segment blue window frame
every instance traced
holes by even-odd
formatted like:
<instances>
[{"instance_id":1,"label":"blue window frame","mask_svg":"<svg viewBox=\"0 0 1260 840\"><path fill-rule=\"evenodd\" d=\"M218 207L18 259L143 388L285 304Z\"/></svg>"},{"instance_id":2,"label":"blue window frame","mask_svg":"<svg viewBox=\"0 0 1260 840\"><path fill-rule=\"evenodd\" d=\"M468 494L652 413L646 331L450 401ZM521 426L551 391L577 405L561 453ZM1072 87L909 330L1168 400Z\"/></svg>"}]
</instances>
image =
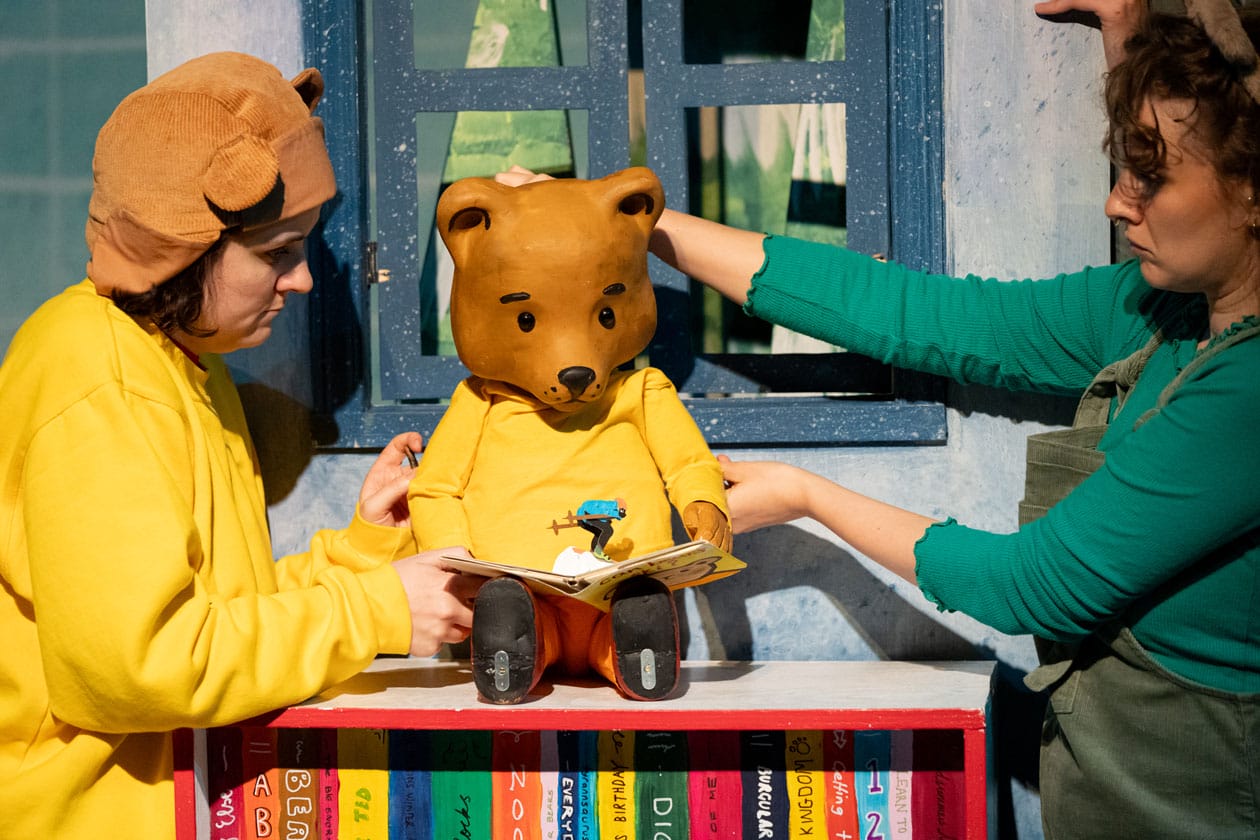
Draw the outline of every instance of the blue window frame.
<instances>
[{"instance_id":1,"label":"blue window frame","mask_svg":"<svg viewBox=\"0 0 1260 840\"><path fill-rule=\"evenodd\" d=\"M308 61L323 70L328 90L320 107L341 190L327 212L311 253L319 280L312 298L312 346L318 444L334 448L378 447L403 428L431 432L465 370L454 355L440 353L440 316L435 315L433 211L448 171L448 148L457 113L561 113L574 137L572 171L582 177L598 177L632 163L630 78L641 65L645 130L641 155L662 180L671 207L695 210L697 123L704 109L807 103L845 103L847 180L842 189L848 245L936 271L943 267L940 8L932 4L876 0L843 0L843 57L838 60L702 63L704 38L686 39L705 10L705 0L552 0L564 64L466 68L442 53L452 46L417 25L412 0L306 0ZM938 382L892 370L852 353L760 354L703 351L696 337L698 286L653 257L650 268L658 293L659 327L647 358L672 378L712 445L900 445L944 442L945 415ZM477 0L443 0L446 14L465 15L470 28ZM761 0L772 15L784 13L779 0ZM719 14L733 7L708 3Z\"/></svg>"}]
</instances>

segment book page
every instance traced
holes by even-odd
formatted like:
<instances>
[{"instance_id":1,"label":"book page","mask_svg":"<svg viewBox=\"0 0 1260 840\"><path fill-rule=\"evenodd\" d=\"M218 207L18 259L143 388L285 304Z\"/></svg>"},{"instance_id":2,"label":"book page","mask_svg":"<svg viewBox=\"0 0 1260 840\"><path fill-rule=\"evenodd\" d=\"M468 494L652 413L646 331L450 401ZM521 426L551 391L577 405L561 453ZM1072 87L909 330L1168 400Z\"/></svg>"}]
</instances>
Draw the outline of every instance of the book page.
<instances>
[{"instance_id":1,"label":"book page","mask_svg":"<svg viewBox=\"0 0 1260 840\"><path fill-rule=\"evenodd\" d=\"M747 565L730 554L705 541L691 541L576 576L566 576L539 570L488 561L448 557L443 559L450 567L472 574L494 577L508 575L519 577L537 592L564 595L576 598L606 611L610 608L613 592L618 585L631 577L648 575L662 581L672 590L699 585L736 573Z\"/></svg>"}]
</instances>

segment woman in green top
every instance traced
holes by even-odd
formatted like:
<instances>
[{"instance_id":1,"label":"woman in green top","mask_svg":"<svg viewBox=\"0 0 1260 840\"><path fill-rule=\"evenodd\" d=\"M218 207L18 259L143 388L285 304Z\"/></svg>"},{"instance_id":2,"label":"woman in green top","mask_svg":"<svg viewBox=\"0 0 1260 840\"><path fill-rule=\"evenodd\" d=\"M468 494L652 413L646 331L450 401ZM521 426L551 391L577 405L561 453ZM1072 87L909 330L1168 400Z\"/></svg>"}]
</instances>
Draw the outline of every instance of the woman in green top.
<instances>
[{"instance_id":1,"label":"woman in green top","mask_svg":"<svg viewBox=\"0 0 1260 840\"><path fill-rule=\"evenodd\" d=\"M1072 659L1038 669L1030 680L1053 691L1041 750L1043 817L1048 837L1257 837L1260 803L1260 541L1260 339L1260 75L1254 44L1260 41L1260 18L1191 1L1190 16L1145 15L1119 57L1112 26L1107 58L1119 61L1107 78L1108 150L1120 174L1104 210L1124 232L1136 257L1128 262L1037 281L1009 282L928 275L831 247L734 230L673 212L661 218L654 252L742 305L748 313L896 365L972 383L1052 394L1090 394L1082 405L1070 458L1082 457L1088 475L1075 486L1039 486L1043 465L1029 467L1030 490L1066 497L1012 534L987 533L886 505L796 467L770 462L727 463L731 507L737 532L808 516L824 524L854 548L914 583L942 609L962 611L998 629L1074 645ZM1105 23L1134 10L1133 1L1063 0L1050 5L1097 10Z\"/></svg>"}]
</instances>

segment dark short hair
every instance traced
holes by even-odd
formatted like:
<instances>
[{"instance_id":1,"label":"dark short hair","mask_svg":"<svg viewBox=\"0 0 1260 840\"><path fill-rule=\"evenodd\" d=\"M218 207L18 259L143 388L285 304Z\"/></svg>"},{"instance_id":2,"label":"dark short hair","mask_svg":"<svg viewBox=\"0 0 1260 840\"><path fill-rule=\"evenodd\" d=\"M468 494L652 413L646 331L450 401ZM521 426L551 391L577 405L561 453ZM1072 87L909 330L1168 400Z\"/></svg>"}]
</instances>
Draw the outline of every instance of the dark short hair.
<instances>
[{"instance_id":1,"label":"dark short hair","mask_svg":"<svg viewBox=\"0 0 1260 840\"><path fill-rule=\"evenodd\" d=\"M1144 178L1153 178L1165 163L1166 148L1158 127L1142 123L1142 107L1150 100L1186 100L1192 103L1192 136L1222 178L1246 180L1260 195L1260 107L1243 86L1238 68L1228 62L1198 25L1186 17L1152 14L1126 44L1126 58L1109 73L1106 84L1106 106L1110 127L1103 146L1114 163ZM1260 43L1260 11L1252 9L1240 12L1243 26L1253 44Z\"/></svg>"},{"instance_id":2,"label":"dark short hair","mask_svg":"<svg viewBox=\"0 0 1260 840\"><path fill-rule=\"evenodd\" d=\"M115 290L110 297L120 309L139 321L150 321L160 330L168 334L177 330L186 334L201 337L211 336L217 331L196 326L205 302L207 281L227 239L226 233L193 263L170 279L143 293L129 293Z\"/></svg>"}]
</instances>

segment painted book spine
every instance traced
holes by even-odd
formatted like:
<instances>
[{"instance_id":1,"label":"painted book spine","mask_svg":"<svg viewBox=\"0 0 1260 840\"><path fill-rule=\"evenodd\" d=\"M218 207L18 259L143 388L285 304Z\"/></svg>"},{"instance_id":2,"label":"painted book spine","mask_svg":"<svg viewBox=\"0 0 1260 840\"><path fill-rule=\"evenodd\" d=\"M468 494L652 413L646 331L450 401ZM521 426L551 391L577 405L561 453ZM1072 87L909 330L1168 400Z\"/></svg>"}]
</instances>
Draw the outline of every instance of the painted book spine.
<instances>
[{"instance_id":1,"label":"painted book spine","mask_svg":"<svg viewBox=\"0 0 1260 840\"><path fill-rule=\"evenodd\" d=\"M319 772L319 790L318 821L320 837L329 840L336 837L339 824L339 804L340 786L338 769L337 730L333 729L316 730L320 746L321 764Z\"/></svg>"},{"instance_id":2,"label":"painted book spine","mask_svg":"<svg viewBox=\"0 0 1260 840\"><path fill-rule=\"evenodd\" d=\"M916 756L915 779L911 791L911 806L915 837L927 840L961 840L965 835L964 735L959 730L917 730L914 737L914 747Z\"/></svg>"},{"instance_id":3,"label":"painted book spine","mask_svg":"<svg viewBox=\"0 0 1260 840\"><path fill-rule=\"evenodd\" d=\"M635 744L637 829L639 837L657 840L683 840L687 837L690 826L688 811L688 762L686 733L670 731L644 731L636 734Z\"/></svg>"},{"instance_id":4,"label":"painted book spine","mask_svg":"<svg viewBox=\"0 0 1260 840\"><path fill-rule=\"evenodd\" d=\"M319 766L324 762L319 752L319 734L315 729L278 729L277 738L279 765L279 794L278 837L299 840L318 837Z\"/></svg>"},{"instance_id":5,"label":"painted book spine","mask_svg":"<svg viewBox=\"0 0 1260 840\"><path fill-rule=\"evenodd\" d=\"M888 836L890 819L889 802L889 771L891 744L890 733L886 731L856 731L854 735L855 769L855 784L860 830L863 837Z\"/></svg>"},{"instance_id":6,"label":"painted book spine","mask_svg":"<svg viewBox=\"0 0 1260 840\"><path fill-rule=\"evenodd\" d=\"M914 732L910 730L898 730L890 733L889 797L890 820L887 835L892 840L911 840L915 836L914 831L912 808L912 791L915 777L913 748Z\"/></svg>"},{"instance_id":7,"label":"painted book spine","mask_svg":"<svg viewBox=\"0 0 1260 840\"><path fill-rule=\"evenodd\" d=\"M785 776L788 793L789 811L789 836L796 838L820 837L825 829L826 821L823 794L824 759L822 733L817 730L795 730L785 732Z\"/></svg>"},{"instance_id":8,"label":"painted book spine","mask_svg":"<svg viewBox=\"0 0 1260 840\"><path fill-rule=\"evenodd\" d=\"M741 776L742 790L741 815L744 837L760 838L764 840L782 840L789 836L789 808L784 759L786 743L784 731L749 731L741 733Z\"/></svg>"},{"instance_id":9,"label":"painted book spine","mask_svg":"<svg viewBox=\"0 0 1260 840\"><path fill-rule=\"evenodd\" d=\"M636 732L632 731L612 730L598 732L597 743L598 774L597 779L598 825L600 840L636 840L637 836L634 753Z\"/></svg>"},{"instance_id":10,"label":"painted book spine","mask_svg":"<svg viewBox=\"0 0 1260 840\"><path fill-rule=\"evenodd\" d=\"M339 801L338 837L344 840L388 840L388 813L389 781L387 732L382 729L339 729L337 733L338 767L340 788Z\"/></svg>"},{"instance_id":11,"label":"painted book spine","mask_svg":"<svg viewBox=\"0 0 1260 840\"><path fill-rule=\"evenodd\" d=\"M275 835L279 812L277 730L259 726L242 727L242 759L245 775L244 789L245 819L245 837L254 840L258 838L270 838Z\"/></svg>"},{"instance_id":12,"label":"painted book spine","mask_svg":"<svg viewBox=\"0 0 1260 840\"><path fill-rule=\"evenodd\" d=\"M827 837L831 840L858 840L859 830L855 785L853 733L847 730L829 730L824 733L824 767L826 775L826 790L825 795L827 818Z\"/></svg>"},{"instance_id":13,"label":"painted book spine","mask_svg":"<svg viewBox=\"0 0 1260 840\"><path fill-rule=\"evenodd\" d=\"M492 734L492 828L494 837L512 840L542 840L541 818L542 802L541 763L541 733L537 731L520 731L500 730Z\"/></svg>"},{"instance_id":14,"label":"painted book spine","mask_svg":"<svg viewBox=\"0 0 1260 840\"><path fill-rule=\"evenodd\" d=\"M741 811L742 786L738 762L740 751L739 734L733 731L696 730L688 733L688 745L690 769L688 780L689 792L690 835L693 840L739 840L743 835Z\"/></svg>"},{"instance_id":15,"label":"painted book spine","mask_svg":"<svg viewBox=\"0 0 1260 840\"><path fill-rule=\"evenodd\" d=\"M207 778L210 808L210 840L245 840L245 824L242 755L243 744L241 728L237 727L221 727L207 730Z\"/></svg>"},{"instance_id":16,"label":"painted book spine","mask_svg":"<svg viewBox=\"0 0 1260 840\"><path fill-rule=\"evenodd\" d=\"M431 778L434 836L440 840L448 838L463 840L489 840L492 836L492 810L493 804L491 770L492 733L488 731L449 731L437 730L432 733L433 770Z\"/></svg>"},{"instance_id":17,"label":"painted book spine","mask_svg":"<svg viewBox=\"0 0 1260 840\"><path fill-rule=\"evenodd\" d=\"M422 730L391 730L387 737L389 782L388 803L388 840L433 840L430 776L430 733Z\"/></svg>"}]
</instances>

